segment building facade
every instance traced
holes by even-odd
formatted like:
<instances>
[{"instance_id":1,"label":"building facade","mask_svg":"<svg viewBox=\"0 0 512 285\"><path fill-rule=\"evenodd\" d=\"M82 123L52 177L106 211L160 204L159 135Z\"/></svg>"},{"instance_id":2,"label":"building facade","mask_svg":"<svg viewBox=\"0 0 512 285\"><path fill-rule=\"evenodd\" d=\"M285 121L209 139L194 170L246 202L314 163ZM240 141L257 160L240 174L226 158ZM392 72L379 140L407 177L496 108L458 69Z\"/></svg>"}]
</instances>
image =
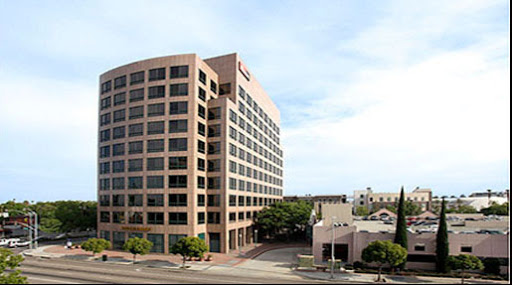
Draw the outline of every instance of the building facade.
<instances>
[{"instance_id":1,"label":"building facade","mask_svg":"<svg viewBox=\"0 0 512 285\"><path fill-rule=\"evenodd\" d=\"M195 236L204 239L212 252L228 252L253 241L253 218L262 208L283 199L283 152L280 143L280 114L277 108L258 82L250 73L236 53L203 60L193 53L150 59L136 62L113 69L100 76L98 166L98 235L111 241L114 248L119 249L127 239L133 236L146 238L154 243L153 252L168 253L170 247L182 236Z\"/></svg>"},{"instance_id":2,"label":"building facade","mask_svg":"<svg viewBox=\"0 0 512 285\"><path fill-rule=\"evenodd\" d=\"M358 190L354 191L354 209L358 207L366 207L370 211L376 211L389 205L394 206L398 201L400 197L400 192L392 193L374 193L372 189L369 187L365 190ZM405 198L406 200L418 205L422 211L432 211L432 190L427 188L419 188L419 187L410 192L405 194Z\"/></svg>"},{"instance_id":3,"label":"building facade","mask_svg":"<svg viewBox=\"0 0 512 285\"><path fill-rule=\"evenodd\" d=\"M317 214L321 214L323 205L328 205L347 204L347 196L343 194L341 195L319 195L311 196L313 195L297 196L299 195L291 196L284 196L283 199L286 202L292 202L303 201L311 203L313 206L313 208Z\"/></svg>"}]
</instances>

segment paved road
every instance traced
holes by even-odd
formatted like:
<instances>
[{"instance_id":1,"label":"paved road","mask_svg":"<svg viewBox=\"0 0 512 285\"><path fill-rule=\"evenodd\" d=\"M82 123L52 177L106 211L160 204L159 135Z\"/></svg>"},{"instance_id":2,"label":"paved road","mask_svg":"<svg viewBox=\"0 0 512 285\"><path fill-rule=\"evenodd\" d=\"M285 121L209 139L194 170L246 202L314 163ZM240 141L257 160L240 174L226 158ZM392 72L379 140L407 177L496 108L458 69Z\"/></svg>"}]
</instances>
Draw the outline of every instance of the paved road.
<instances>
[{"instance_id":1,"label":"paved road","mask_svg":"<svg viewBox=\"0 0 512 285\"><path fill-rule=\"evenodd\" d=\"M21 268L23 275L28 277L29 282L35 284L178 284L199 283L203 284L212 283L238 284L269 283L300 283L307 284L316 282L293 275L267 276L264 272L258 276L243 276L246 274L236 274L237 269L232 267L226 268L231 274L222 274L222 272L195 271L174 269L174 270L154 268L149 268L136 265L119 265L94 262L75 261L59 259L38 259L28 257L23 263ZM316 283L325 283L320 281Z\"/></svg>"}]
</instances>

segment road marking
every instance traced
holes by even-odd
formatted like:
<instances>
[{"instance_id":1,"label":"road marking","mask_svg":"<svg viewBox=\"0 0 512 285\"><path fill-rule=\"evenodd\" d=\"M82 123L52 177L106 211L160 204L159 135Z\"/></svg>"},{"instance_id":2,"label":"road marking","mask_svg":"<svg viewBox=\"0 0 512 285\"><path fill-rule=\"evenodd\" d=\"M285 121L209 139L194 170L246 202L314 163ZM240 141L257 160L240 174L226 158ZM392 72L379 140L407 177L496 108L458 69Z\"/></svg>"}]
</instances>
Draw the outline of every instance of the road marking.
<instances>
[{"instance_id":1,"label":"road marking","mask_svg":"<svg viewBox=\"0 0 512 285\"><path fill-rule=\"evenodd\" d=\"M63 281L54 279L49 279L45 278L35 277L28 276L26 277L30 280L37 280L47 282L63 284L87 284L85 283L79 283L67 281Z\"/></svg>"}]
</instances>

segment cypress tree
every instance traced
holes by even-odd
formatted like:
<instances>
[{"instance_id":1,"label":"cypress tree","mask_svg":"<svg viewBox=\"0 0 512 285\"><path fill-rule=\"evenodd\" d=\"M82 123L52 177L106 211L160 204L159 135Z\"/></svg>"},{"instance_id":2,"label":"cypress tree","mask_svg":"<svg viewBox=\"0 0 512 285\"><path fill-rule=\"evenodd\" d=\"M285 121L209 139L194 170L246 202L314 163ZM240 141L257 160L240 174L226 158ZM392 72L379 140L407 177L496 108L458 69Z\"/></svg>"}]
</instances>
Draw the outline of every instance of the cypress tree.
<instances>
[{"instance_id":1,"label":"cypress tree","mask_svg":"<svg viewBox=\"0 0 512 285\"><path fill-rule=\"evenodd\" d=\"M438 272L442 273L446 273L450 270L448 268L449 246L448 235L446 219L445 208L445 202L443 197L442 202L439 224L436 239L436 267Z\"/></svg>"},{"instance_id":2,"label":"cypress tree","mask_svg":"<svg viewBox=\"0 0 512 285\"><path fill-rule=\"evenodd\" d=\"M397 221L395 235L394 243L401 245L401 246L407 250L408 249L407 232L407 223L405 213L405 201L404 188L402 185L400 196L397 212ZM404 268L405 267L405 263L399 267Z\"/></svg>"}]
</instances>

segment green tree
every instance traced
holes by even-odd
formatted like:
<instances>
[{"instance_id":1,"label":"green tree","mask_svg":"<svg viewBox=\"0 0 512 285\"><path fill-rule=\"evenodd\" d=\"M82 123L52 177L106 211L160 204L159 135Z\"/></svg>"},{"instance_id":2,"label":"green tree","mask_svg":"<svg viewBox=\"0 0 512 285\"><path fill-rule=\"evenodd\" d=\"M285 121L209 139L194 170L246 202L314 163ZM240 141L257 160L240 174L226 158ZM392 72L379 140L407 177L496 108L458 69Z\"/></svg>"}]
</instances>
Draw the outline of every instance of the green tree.
<instances>
[{"instance_id":1,"label":"green tree","mask_svg":"<svg viewBox=\"0 0 512 285\"><path fill-rule=\"evenodd\" d=\"M364 206L358 206L356 209L356 215L359 216L368 216L369 214L369 213L368 209Z\"/></svg>"},{"instance_id":2,"label":"green tree","mask_svg":"<svg viewBox=\"0 0 512 285\"><path fill-rule=\"evenodd\" d=\"M109 248L111 247L111 243L105 239L91 238L81 244L81 248L86 251L92 252L94 256L99 253L103 252L104 250Z\"/></svg>"},{"instance_id":3,"label":"green tree","mask_svg":"<svg viewBox=\"0 0 512 285\"><path fill-rule=\"evenodd\" d=\"M448 261L449 265L452 270L461 270L461 284L464 284L465 271L470 270L482 270L484 267L482 262L478 257L471 255L465 254L461 254L457 256L450 256Z\"/></svg>"},{"instance_id":4,"label":"green tree","mask_svg":"<svg viewBox=\"0 0 512 285\"><path fill-rule=\"evenodd\" d=\"M377 281L381 281L381 274L383 264L388 264L391 269L402 264L404 264L407 258L407 250L398 244L392 242L388 240L384 241L376 240L378 241L371 242L362 252L362 257L363 261L369 263L373 262L377 264L378 268L378 276Z\"/></svg>"},{"instance_id":5,"label":"green tree","mask_svg":"<svg viewBox=\"0 0 512 285\"><path fill-rule=\"evenodd\" d=\"M500 205L495 202L493 202L489 207L481 209L481 211L480 212L487 216L488 215L503 215L508 216L509 214L509 204L510 203L506 202Z\"/></svg>"},{"instance_id":6,"label":"green tree","mask_svg":"<svg viewBox=\"0 0 512 285\"><path fill-rule=\"evenodd\" d=\"M186 260L189 257L204 257L204 254L209 250L207 245L206 245L205 241L197 237L185 237L180 239L170 248L169 252L172 254L178 254L182 256L183 268L185 268Z\"/></svg>"},{"instance_id":7,"label":"green tree","mask_svg":"<svg viewBox=\"0 0 512 285\"><path fill-rule=\"evenodd\" d=\"M407 228L407 224L404 205L405 200L404 187L401 188L399 203L398 205L397 218L396 229L395 234L394 243L398 244L407 250L408 249ZM404 260L404 264L400 264L401 268L405 268L405 262Z\"/></svg>"},{"instance_id":8,"label":"green tree","mask_svg":"<svg viewBox=\"0 0 512 285\"><path fill-rule=\"evenodd\" d=\"M57 201L56 203L55 216L62 224L60 231L67 232L75 230L79 230L96 229L96 211L97 203L90 201L85 202L81 201Z\"/></svg>"},{"instance_id":9,"label":"green tree","mask_svg":"<svg viewBox=\"0 0 512 285\"><path fill-rule=\"evenodd\" d=\"M134 237L127 240L123 246L123 250L130 252L133 256L133 263L137 262L136 261L136 255L145 255L149 253L153 246L153 243L143 238Z\"/></svg>"},{"instance_id":10,"label":"green tree","mask_svg":"<svg viewBox=\"0 0 512 285\"><path fill-rule=\"evenodd\" d=\"M416 216L421 214L422 212L421 207L415 203L414 203L411 201L405 201L404 204L404 208L405 216Z\"/></svg>"},{"instance_id":11,"label":"green tree","mask_svg":"<svg viewBox=\"0 0 512 285\"><path fill-rule=\"evenodd\" d=\"M446 203L443 198L441 206L441 210L438 229L436 237L436 268L438 272L443 273L447 273L449 270L448 266L449 248L448 232L446 218Z\"/></svg>"},{"instance_id":12,"label":"green tree","mask_svg":"<svg viewBox=\"0 0 512 285\"><path fill-rule=\"evenodd\" d=\"M0 248L0 284L27 284L27 278L22 276L21 275L21 271L17 269L21 263L24 259L21 255L14 255L9 249ZM10 270L10 273L5 273L5 270Z\"/></svg>"},{"instance_id":13,"label":"green tree","mask_svg":"<svg viewBox=\"0 0 512 285\"><path fill-rule=\"evenodd\" d=\"M279 235L284 235L288 241L292 237L305 237L305 233L313 206L311 204L303 201L299 201L297 202L279 202L263 209L262 211L257 214L255 224L261 234L270 236L271 237L275 237Z\"/></svg>"}]
</instances>

